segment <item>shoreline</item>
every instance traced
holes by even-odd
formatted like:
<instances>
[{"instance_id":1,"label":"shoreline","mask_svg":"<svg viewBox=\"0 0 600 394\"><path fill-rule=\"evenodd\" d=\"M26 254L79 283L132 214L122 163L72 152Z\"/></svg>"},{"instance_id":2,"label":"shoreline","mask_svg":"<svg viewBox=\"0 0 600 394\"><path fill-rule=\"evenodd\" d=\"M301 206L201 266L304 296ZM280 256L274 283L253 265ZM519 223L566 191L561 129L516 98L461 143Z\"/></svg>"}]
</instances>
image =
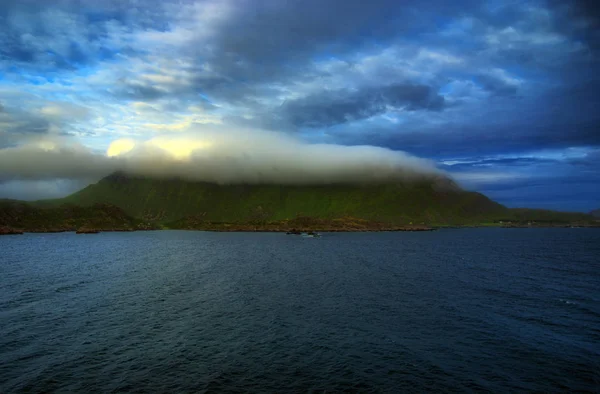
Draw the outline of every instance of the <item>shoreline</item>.
<instances>
[{"instance_id":1,"label":"shoreline","mask_svg":"<svg viewBox=\"0 0 600 394\"><path fill-rule=\"evenodd\" d=\"M215 228L166 228L144 229L87 229L84 231L77 229L70 229L26 230L10 228L0 228L0 236L5 235L13 235L55 233L74 233L80 235L86 235L107 232L136 232L159 231L192 231L215 232L239 232L288 233L288 235L298 235L302 233L316 232L325 233L379 232L427 232L450 229L489 228L516 229L537 228L537 229L558 228L564 229L585 228L600 228L600 224L596 225L540 225L530 226L526 225L520 226L513 225L507 226L484 225L444 226L434 226L428 227L424 226L414 227L362 228L297 228L293 229L271 228L233 227ZM299 234L290 233L294 231Z\"/></svg>"}]
</instances>

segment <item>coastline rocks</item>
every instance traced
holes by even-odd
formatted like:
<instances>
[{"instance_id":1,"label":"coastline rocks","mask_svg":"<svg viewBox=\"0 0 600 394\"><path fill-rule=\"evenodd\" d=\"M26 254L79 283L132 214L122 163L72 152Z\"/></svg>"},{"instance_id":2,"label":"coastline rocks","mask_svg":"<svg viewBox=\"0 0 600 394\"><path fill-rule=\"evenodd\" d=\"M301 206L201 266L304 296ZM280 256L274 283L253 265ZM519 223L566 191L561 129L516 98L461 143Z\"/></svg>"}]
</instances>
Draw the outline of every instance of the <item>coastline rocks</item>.
<instances>
[{"instance_id":1,"label":"coastline rocks","mask_svg":"<svg viewBox=\"0 0 600 394\"><path fill-rule=\"evenodd\" d=\"M23 234L23 231L18 229L16 229L9 227L0 227L0 235L18 235Z\"/></svg>"},{"instance_id":2,"label":"coastline rocks","mask_svg":"<svg viewBox=\"0 0 600 394\"><path fill-rule=\"evenodd\" d=\"M437 230L436 228L423 225L409 225L411 226L407 226L399 228L393 231L433 231Z\"/></svg>"},{"instance_id":3,"label":"coastline rocks","mask_svg":"<svg viewBox=\"0 0 600 394\"><path fill-rule=\"evenodd\" d=\"M84 227L77 229L76 234L95 234L99 233L99 230L91 228L87 228Z\"/></svg>"},{"instance_id":4,"label":"coastline rocks","mask_svg":"<svg viewBox=\"0 0 600 394\"><path fill-rule=\"evenodd\" d=\"M60 233L64 232L73 231L73 229L63 228L34 228L32 229L27 229L27 232L36 233Z\"/></svg>"}]
</instances>

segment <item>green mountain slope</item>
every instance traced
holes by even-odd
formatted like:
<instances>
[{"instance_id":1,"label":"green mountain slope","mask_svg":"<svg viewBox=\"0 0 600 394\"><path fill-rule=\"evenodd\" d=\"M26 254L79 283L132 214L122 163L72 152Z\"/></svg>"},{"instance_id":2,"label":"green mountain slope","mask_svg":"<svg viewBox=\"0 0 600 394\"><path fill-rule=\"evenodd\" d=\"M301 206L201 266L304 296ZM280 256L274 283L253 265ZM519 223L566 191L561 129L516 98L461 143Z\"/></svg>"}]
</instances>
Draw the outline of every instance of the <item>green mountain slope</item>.
<instances>
[{"instance_id":1,"label":"green mountain slope","mask_svg":"<svg viewBox=\"0 0 600 394\"><path fill-rule=\"evenodd\" d=\"M41 205L54 205L67 203L88 206L98 203L108 203L119 207L133 217L165 223L188 217L192 217L208 222L222 222L237 223L279 221L302 217L329 219L349 217L396 224L422 223L433 224L467 224L493 220L507 215L507 209L481 194L462 190L447 180L422 180L418 182L362 185L350 185L346 184L303 186L283 185L225 185L177 180L146 179L119 174L114 174L64 199L40 202Z\"/></svg>"},{"instance_id":2,"label":"green mountain slope","mask_svg":"<svg viewBox=\"0 0 600 394\"><path fill-rule=\"evenodd\" d=\"M64 231L74 231L80 228L91 228L101 230L127 230L140 228L139 222L128 215L120 208L106 204L95 204L88 206L61 205L42 208L25 202L10 200L0 200L0 228L7 227L33 232Z\"/></svg>"}]
</instances>

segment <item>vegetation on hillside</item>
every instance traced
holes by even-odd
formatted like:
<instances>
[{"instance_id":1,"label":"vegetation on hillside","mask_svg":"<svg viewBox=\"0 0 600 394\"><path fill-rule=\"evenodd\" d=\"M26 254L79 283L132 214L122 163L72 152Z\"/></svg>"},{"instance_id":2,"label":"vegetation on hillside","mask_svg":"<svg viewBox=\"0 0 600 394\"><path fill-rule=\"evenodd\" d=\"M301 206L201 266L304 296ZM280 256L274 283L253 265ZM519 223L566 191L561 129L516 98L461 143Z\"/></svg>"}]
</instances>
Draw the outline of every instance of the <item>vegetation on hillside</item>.
<instances>
[{"instance_id":1,"label":"vegetation on hillside","mask_svg":"<svg viewBox=\"0 0 600 394\"><path fill-rule=\"evenodd\" d=\"M121 209L113 205L96 203L90 206L63 205L41 208L25 202L4 200L0 202L0 226L4 233L16 233L20 231L35 232L50 232L73 231L80 229L90 229L116 231L127 231L139 229L150 228L149 225L132 218Z\"/></svg>"},{"instance_id":2,"label":"vegetation on hillside","mask_svg":"<svg viewBox=\"0 0 600 394\"><path fill-rule=\"evenodd\" d=\"M161 223L176 223L185 218L194 218L194 223L256 223L279 222L301 217L330 220L350 217L374 222L398 225L423 224L472 224L504 217L508 209L478 193L464 191L454 187L442 187L429 179L415 182L359 185L341 184L323 185L224 185L176 180L161 180L130 177L122 174L114 174L64 199L39 203L45 205L62 204L66 203L84 206L89 206L100 202L112 204L121 208L128 214L134 217Z\"/></svg>"},{"instance_id":3,"label":"vegetation on hillside","mask_svg":"<svg viewBox=\"0 0 600 394\"><path fill-rule=\"evenodd\" d=\"M478 193L463 191L451 182L438 179L423 179L414 182L358 185L344 184L318 185L225 185L169 179L148 179L116 173L63 199L39 201L34 203L5 200L0 202L0 233L27 231L74 231L87 232L161 228L225 231L372 231L426 230L432 227L479 225L513 227L548 226L599 225L592 216L580 213L569 213L532 209L509 209Z\"/></svg>"}]
</instances>

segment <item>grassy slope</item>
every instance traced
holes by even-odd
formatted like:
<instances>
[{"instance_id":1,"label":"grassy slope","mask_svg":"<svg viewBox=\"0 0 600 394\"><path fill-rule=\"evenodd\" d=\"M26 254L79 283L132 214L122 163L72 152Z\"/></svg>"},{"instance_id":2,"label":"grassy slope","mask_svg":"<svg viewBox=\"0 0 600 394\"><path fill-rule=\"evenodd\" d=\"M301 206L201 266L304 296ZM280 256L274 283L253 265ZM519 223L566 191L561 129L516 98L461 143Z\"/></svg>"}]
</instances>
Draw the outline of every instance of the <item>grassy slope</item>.
<instances>
[{"instance_id":1,"label":"grassy slope","mask_svg":"<svg viewBox=\"0 0 600 394\"><path fill-rule=\"evenodd\" d=\"M138 228L138 221L132 218L119 208L106 204L97 204L85 207L66 205L42 208L24 202L9 200L0 200L0 227L6 226L27 231L71 231L83 227L108 230L121 230Z\"/></svg>"},{"instance_id":2,"label":"grassy slope","mask_svg":"<svg viewBox=\"0 0 600 394\"><path fill-rule=\"evenodd\" d=\"M507 215L507 209L478 193L436 188L431 181L408 184L388 184L363 186L351 185L298 186L270 185L223 185L175 180L153 180L127 177L115 174L64 199L43 202L39 204L50 205L66 203L88 206L98 202L114 204L132 216L166 223L189 216L202 217L202 220L218 222L257 222L286 220L301 216L328 219L344 217L352 217L397 224L419 223L436 224L471 224L495 220Z\"/></svg>"}]
</instances>

